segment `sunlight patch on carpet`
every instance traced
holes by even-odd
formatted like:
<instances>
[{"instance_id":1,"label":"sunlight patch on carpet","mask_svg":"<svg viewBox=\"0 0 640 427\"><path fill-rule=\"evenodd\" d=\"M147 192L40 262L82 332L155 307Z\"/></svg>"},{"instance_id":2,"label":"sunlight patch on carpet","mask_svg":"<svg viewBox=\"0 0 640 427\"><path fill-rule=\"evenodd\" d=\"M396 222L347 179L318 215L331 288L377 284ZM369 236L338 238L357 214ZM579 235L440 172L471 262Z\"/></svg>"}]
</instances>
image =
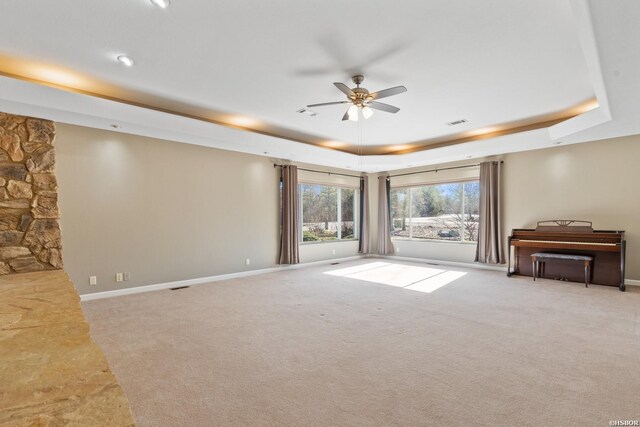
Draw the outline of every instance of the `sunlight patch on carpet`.
<instances>
[{"instance_id":1,"label":"sunlight patch on carpet","mask_svg":"<svg viewBox=\"0 0 640 427\"><path fill-rule=\"evenodd\" d=\"M391 286L398 287L419 292L430 293L462 277L468 273L464 272L447 270L441 268L423 267L392 263L390 262L373 262L352 267L344 268L325 272L324 274L343 277Z\"/></svg>"}]
</instances>

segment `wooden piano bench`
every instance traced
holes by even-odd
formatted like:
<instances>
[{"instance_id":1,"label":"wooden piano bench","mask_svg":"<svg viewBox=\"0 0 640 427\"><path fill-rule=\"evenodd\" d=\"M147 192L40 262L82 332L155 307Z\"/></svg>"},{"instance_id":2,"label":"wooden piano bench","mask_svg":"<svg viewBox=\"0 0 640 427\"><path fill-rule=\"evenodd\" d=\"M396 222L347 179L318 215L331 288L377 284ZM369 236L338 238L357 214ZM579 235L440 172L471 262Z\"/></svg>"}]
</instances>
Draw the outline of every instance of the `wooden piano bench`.
<instances>
[{"instance_id":1,"label":"wooden piano bench","mask_svg":"<svg viewBox=\"0 0 640 427\"><path fill-rule=\"evenodd\" d=\"M540 274L544 275L545 263L548 260L561 260L578 261L583 262L585 278L585 287L588 287L590 281L591 265L594 258L590 256L569 254L547 253L541 253L533 253L531 256L533 271L533 280L535 281L536 277L542 277Z\"/></svg>"}]
</instances>

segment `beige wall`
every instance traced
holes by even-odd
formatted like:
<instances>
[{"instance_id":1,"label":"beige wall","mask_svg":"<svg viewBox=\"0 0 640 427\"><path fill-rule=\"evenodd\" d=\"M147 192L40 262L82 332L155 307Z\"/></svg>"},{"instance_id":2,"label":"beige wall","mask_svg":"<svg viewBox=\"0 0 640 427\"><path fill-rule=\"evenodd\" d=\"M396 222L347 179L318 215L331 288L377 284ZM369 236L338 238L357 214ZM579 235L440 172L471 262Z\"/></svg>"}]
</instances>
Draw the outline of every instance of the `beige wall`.
<instances>
[{"instance_id":1,"label":"beige wall","mask_svg":"<svg viewBox=\"0 0 640 427\"><path fill-rule=\"evenodd\" d=\"M640 182L640 136L635 136L566 146L509 155L505 157L503 181L505 196L504 216L505 232L510 233L511 229L534 227L537 221L548 219L579 219L593 221L594 229L613 230L626 230L627 250L627 264L626 279L640 280L640 264L636 261L640 255L640 198L637 187Z\"/></svg>"},{"instance_id":2,"label":"beige wall","mask_svg":"<svg viewBox=\"0 0 640 427\"><path fill-rule=\"evenodd\" d=\"M57 137L59 190L66 269L82 294L273 267L278 252L278 172L267 158L112 132L59 124ZM633 261L640 253L640 222L636 219L640 204L635 187L640 180L640 169L635 166L640 156L640 136L558 147L504 156L504 235L508 235L512 228L533 227L538 219L569 218L592 220L597 229L626 228L628 245L627 278L640 280L640 267ZM394 241L399 256L463 262L473 262L475 245L438 242ZM357 242L301 244L301 262L307 262L357 255ZM456 172L417 175L392 181L392 185L405 185L468 178L478 170L469 169ZM377 174L370 177L371 236L377 248ZM355 179L309 175L307 179L346 185L355 184ZM116 284L114 277L117 272L131 272L131 281ZM89 287L87 278L92 275L98 276L98 285ZM251 258L251 266L245 266L245 258ZM329 170L310 165L301 166Z\"/></svg>"},{"instance_id":3,"label":"beige wall","mask_svg":"<svg viewBox=\"0 0 640 427\"><path fill-rule=\"evenodd\" d=\"M640 280L640 266L636 261L640 253L640 197L636 188L640 180L640 135L609 140L564 146L506 155L501 157L504 161L503 169L504 201L503 211L505 240L513 228L532 228L538 220L553 219L580 219L592 221L595 229L626 229L627 251L627 279ZM412 242L395 240L394 245L400 249L399 256L463 262L474 262L475 245L438 242ZM433 179L442 181L441 172L415 180L427 182ZM477 163L476 159L465 163ZM392 184L399 184L397 178ZM452 178L457 178L452 171Z\"/></svg>"},{"instance_id":4,"label":"beige wall","mask_svg":"<svg viewBox=\"0 0 640 427\"><path fill-rule=\"evenodd\" d=\"M65 267L81 294L176 281L242 271L274 267L279 246L278 223L278 172L268 158L95 129L59 124L57 141L59 193L63 242L65 250ZM301 262L357 255L357 242L338 242L301 246ZM131 281L115 283L115 274L119 272L131 272ZM89 286L88 278L94 274L98 279L98 286ZM251 266L245 266L245 258L251 258Z\"/></svg>"}]
</instances>

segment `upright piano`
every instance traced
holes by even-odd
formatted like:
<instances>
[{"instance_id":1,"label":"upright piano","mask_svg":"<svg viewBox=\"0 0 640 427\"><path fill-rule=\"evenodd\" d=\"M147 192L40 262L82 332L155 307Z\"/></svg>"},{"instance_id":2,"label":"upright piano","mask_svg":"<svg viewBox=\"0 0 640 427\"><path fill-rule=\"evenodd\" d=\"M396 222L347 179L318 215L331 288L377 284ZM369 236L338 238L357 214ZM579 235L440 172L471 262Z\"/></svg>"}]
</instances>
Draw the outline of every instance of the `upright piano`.
<instances>
[{"instance_id":1,"label":"upright piano","mask_svg":"<svg viewBox=\"0 0 640 427\"><path fill-rule=\"evenodd\" d=\"M592 275L591 283L610 286L618 286L621 292L625 290L625 257L626 243L624 237L624 231L600 230L593 230L591 222L575 220L549 220L538 222L536 229L514 229L508 239L508 276L517 275L532 276L531 253L542 252L584 255L593 256ZM545 270L546 277L579 282L584 282L584 274L582 266L570 263L555 263L549 263Z\"/></svg>"}]
</instances>

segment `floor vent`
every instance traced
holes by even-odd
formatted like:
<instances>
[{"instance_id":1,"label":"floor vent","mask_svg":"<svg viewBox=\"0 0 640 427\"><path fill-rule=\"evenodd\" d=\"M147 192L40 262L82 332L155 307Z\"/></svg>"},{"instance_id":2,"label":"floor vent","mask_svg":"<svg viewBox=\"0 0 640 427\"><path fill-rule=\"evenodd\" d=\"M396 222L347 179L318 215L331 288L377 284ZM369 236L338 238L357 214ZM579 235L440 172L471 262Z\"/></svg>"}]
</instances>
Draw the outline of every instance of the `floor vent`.
<instances>
[{"instance_id":1,"label":"floor vent","mask_svg":"<svg viewBox=\"0 0 640 427\"><path fill-rule=\"evenodd\" d=\"M331 263L330 265L338 265L341 263L337 262L333 262L335 263Z\"/></svg>"},{"instance_id":2,"label":"floor vent","mask_svg":"<svg viewBox=\"0 0 640 427\"><path fill-rule=\"evenodd\" d=\"M449 126L453 126L465 123L469 122L468 121L467 119L461 119L446 123Z\"/></svg>"},{"instance_id":3,"label":"floor vent","mask_svg":"<svg viewBox=\"0 0 640 427\"><path fill-rule=\"evenodd\" d=\"M180 290L189 288L189 286L184 286L180 287L170 288L170 290Z\"/></svg>"}]
</instances>

